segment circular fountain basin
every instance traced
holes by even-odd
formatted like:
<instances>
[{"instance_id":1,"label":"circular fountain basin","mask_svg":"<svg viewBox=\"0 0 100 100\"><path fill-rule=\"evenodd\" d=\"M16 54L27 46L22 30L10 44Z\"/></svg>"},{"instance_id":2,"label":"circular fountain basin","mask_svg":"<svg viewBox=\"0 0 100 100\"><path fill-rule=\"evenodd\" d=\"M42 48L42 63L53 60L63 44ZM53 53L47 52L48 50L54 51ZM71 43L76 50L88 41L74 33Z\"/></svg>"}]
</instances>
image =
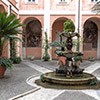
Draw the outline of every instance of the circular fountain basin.
<instances>
[{"instance_id":1,"label":"circular fountain basin","mask_svg":"<svg viewBox=\"0 0 100 100\"><path fill-rule=\"evenodd\" d=\"M42 78L44 81L45 82L53 83L60 84L64 85L62 84L67 85L79 85L92 84L92 83L97 81L96 77L94 75L87 73L79 74L75 74L71 77L67 78L69 77L67 77L63 74L58 74L55 72L50 72L46 73L42 75Z\"/></svg>"}]
</instances>

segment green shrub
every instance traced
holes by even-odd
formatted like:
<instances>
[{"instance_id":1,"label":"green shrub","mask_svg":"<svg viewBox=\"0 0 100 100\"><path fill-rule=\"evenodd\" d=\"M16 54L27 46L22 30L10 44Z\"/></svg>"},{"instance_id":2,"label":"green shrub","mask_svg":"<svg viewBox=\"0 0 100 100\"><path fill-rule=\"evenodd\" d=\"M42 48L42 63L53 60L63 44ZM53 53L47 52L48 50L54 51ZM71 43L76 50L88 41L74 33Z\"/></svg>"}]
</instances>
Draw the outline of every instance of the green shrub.
<instances>
[{"instance_id":1,"label":"green shrub","mask_svg":"<svg viewBox=\"0 0 100 100\"><path fill-rule=\"evenodd\" d=\"M12 57L14 58L9 58L11 59L13 63L17 64L21 63L22 60L21 57Z\"/></svg>"},{"instance_id":2,"label":"green shrub","mask_svg":"<svg viewBox=\"0 0 100 100\"><path fill-rule=\"evenodd\" d=\"M44 54L42 59L45 61L49 61L50 60L50 56L48 52L48 51L50 47L49 40L48 39L47 32L45 32L45 36L44 43L43 48L44 46Z\"/></svg>"},{"instance_id":3,"label":"green shrub","mask_svg":"<svg viewBox=\"0 0 100 100\"><path fill-rule=\"evenodd\" d=\"M47 52L43 57L42 59L45 61L48 61L50 58L49 54Z\"/></svg>"},{"instance_id":4,"label":"green shrub","mask_svg":"<svg viewBox=\"0 0 100 100\"><path fill-rule=\"evenodd\" d=\"M75 30L75 26L72 20L70 19L69 19L65 21L64 24L64 31L67 32L74 32Z\"/></svg>"},{"instance_id":5,"label":"green shrub","mask_svg":"<svg viewBox=\"0 0 100 100\"><path fill-rule=\"evenodd\" d=\"M40 80L43 82L45 82L45 79L43 73L40 77Z\"/></svg>"}]
</instances>

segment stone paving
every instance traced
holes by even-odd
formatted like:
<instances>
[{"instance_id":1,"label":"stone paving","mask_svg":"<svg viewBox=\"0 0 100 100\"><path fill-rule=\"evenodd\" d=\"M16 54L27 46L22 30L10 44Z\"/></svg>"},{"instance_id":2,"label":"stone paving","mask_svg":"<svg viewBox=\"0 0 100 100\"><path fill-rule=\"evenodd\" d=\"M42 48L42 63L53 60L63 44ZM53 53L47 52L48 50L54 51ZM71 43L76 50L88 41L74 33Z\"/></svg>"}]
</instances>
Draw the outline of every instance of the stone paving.
<instances>
[{"instance_id":1,"label":"stone paving","mask_svg":"<svg viewBox=\"0 0 100 100\"><path fill-rule=\"evenodd\" d=\"M39 79L40 75L47 72L54 71L57 66L57 61L43 62L39 60L35 60L33 61L24 61L19 65L15 65L16 67L10 72L9 70L6 74L5 78L0 80L0 100L100 100L100 90L72 90L62 89L64 90L56 89L50 89L44 88L40 86L38 86L33 82L37 79ZM100 61L91 62L87 61L84 61L81 65L81 67L87 69L84 71L88 72L87 71L95 75L100 79Z\"/></svg>"},{"instance_id":2,"label":"stone paving","mask_svg":"<svg viewBox=\"0 0 100 100\"><path fill-rule=\"evenodd\" d=\"M0 79L0 100L8 100L10 98L23 93L33 89L35 89L35 87L31 86L26 83L26 79L31 76L34 75L40 75L41 73L30 67L25 65L22 63L21 64L17 64L13 66L15 67L11 70L7 70L6 73L5 77L2 79Z\"/></svg>"},{"instance_id":3,"label":"stone paving","mask_svg":"<svg viewBox=\"0 0 100 100\"><path fill-rule=\"evenodd\" d=\"M23 94L14 98L8 99L11 100L100 100L100 90L91 90L93 89L89 90L66 90L54 89L50 89L44 88L40 86L37 86L34 82L35 80L39 78L38 74L36 77L32 76L27 79L27 84L28 84L34 87L37 87L37 90L34 92L30 92L29 90L28 94L23 95ZM40 72L41 73L49 72L49 71L53 70L57 67L57 63L56 61L50 62L32 61L34 62L23 62L23 63L32 68ZM86 62L84 63L80 66L86 69L85 72L87 72L87 71L96 75L97 72L99 74L98 77L99 79L100 77L99 78L100 73L99 73L100 71L100 70L98 70L100 67L100 62ZM88 66L84 66L86 65L88 64Z\"/></svg>"}]
</instances>

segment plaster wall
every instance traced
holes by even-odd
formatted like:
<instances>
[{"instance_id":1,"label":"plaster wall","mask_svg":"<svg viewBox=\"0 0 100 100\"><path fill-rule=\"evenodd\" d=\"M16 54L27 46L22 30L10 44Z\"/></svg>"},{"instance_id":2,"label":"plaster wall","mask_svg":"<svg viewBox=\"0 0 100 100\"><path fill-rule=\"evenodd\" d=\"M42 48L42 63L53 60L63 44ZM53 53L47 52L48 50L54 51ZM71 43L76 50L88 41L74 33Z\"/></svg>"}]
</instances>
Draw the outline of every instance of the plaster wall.
<instances>
[{"instance_id":1,"label":"plaster wall","mask_svg":"<svg viewBox=\"0 0 100 100\"><path fill-rule=\"evenodd\" d=\"M9 0L15 7L16 5L16 1L14 0Z\"/></svg>"},{"instance_id":2,"label":"plaster wall","mask_svg":"<svg viewBox=\"0 0 100 100\"><path fill-rule=\"evenodd\" d=\"M19 0L19 9L22 10L43 10L44 8L44 0L38 0L38 3L29 3L24 1L26 0Z\"/></svg>"},{"instance_id":3,"label":"plaster wall","mask_svg":"<svg viewBox=\"0 0 100 100\"><path fill-rule=\"evenodd\" d=\"M82 11L90 11L93 6L95 3L93 2L90 1L92 0L82 0Z\"/></svg>"},{"instance_id":4,"label":"plaster wall","mask_svg":"<svg viewBox=\"0 0 100 100\"><path fill-rule=\"evenodd\" d=\"M70 1L72 0L67 0L70 2L66 3L60 3L56 1L58 0L50 0L50 10L56 10L54 11L61 10L65 10L66 8L66 12L69 11L74 11L76 8L76 0Z\"/></svg>"}]
</instances>

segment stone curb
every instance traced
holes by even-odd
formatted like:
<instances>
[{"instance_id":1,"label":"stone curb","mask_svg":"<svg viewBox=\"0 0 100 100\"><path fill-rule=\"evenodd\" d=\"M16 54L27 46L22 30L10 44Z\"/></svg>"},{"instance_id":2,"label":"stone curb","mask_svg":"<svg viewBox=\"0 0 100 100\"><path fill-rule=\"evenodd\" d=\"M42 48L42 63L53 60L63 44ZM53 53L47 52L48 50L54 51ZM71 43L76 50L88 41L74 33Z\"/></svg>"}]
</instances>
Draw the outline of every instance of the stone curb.
<instances>
[{"instance_id":1,"label":"stone curb","mask_svg":"<svg viewBox=\"0 0 100 100\"><path fill-rule=\"evenodd\" d=\"M39 90L41 88L36 88L34 89L29 91L18 95L12 98L8 99L9 100L16 100L22 97L30 94Z\"/></svg>"}]
</instances>

